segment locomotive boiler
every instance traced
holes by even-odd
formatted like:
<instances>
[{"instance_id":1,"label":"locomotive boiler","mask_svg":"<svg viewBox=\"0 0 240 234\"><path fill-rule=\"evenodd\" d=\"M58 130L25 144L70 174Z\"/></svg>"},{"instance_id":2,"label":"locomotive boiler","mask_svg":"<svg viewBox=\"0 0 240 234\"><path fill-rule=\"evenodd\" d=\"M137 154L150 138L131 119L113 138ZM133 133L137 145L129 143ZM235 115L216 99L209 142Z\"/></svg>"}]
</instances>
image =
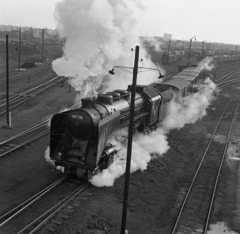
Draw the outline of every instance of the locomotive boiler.
<instances>
[{"instance_id":1,"label":"locomotive boiler","mask_svg":"<svg viewBox=\"0 0 240 234\"><path fill-rule=\"evenodd\" d=\"M127 90L116 90L103 94L99 94L97 98L91 98L87 97L82 99L82 107L77 109L67 111L54 115L51 120L50 135L50 156L55 165L64 167L64 171L66 175L75 175L79 178L84 178L89 179L99 170L107 168L113 161L113 156L116 151L115 146L107 143L107 140L117 131L129 125L132 86L130 84ZM160 108L163 100L159 90L151 86L137 85L136 90L134 117L134 129L143 132L147 130L157 128L163 116L160 112Z\"/></svg>"}]
</instances>

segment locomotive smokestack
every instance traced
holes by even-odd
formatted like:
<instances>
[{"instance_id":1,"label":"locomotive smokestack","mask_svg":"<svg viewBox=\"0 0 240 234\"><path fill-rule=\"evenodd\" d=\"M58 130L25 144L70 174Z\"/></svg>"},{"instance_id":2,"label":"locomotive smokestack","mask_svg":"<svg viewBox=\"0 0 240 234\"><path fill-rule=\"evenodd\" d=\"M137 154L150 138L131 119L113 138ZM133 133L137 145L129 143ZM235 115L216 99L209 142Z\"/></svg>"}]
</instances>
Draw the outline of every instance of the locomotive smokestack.
<instances>
[{"instance_id":1,"label":"locomotive smokestack","mask_svg":"<svg viewBox=\"0 0 240 234\"><path fill-rule=\"evenodd\" d=\"M82 103L82 108L93 108L96 102L96 101L95 97L88 97L81 99Z\"/></svg>"}]
</instances>

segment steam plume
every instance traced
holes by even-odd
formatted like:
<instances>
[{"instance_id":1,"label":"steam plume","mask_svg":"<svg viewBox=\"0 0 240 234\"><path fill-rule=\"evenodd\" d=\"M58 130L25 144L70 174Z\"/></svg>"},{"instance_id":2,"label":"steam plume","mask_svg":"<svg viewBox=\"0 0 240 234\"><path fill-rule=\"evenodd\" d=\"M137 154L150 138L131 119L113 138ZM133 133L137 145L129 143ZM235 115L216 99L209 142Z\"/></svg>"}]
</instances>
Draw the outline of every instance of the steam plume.
<instances>
[{"instance_id":1,"label":"steam plume","mask_svg":"<svg viewBox=\"0 0 240 234\"><path fill-rule=\"evenodd\" d=\"M207 108L215 98L214 93L215 95L216 85L208 78L198 87L199 91L198 92L180 99L181 100L173 99L171 100L168 106L168 110L166 118L162 121L162 128L167 132L173 129L180 129L186 124L190 123L194 123L198 120L203 118L206 114L206 110Z\"/></svg>"},{"instance_id":2,"label":"steam plume","mask_svg":"<svg viewBox=\"0 0 240 234\"><path fill-rule=\"evenodd\" d=\"M198 63L198 69L199 67L201 71L204 70L210 71L214 69L215 67L214 61L213 57L207 56Z\"/></svg>"},{"instance_id":3,"label":"steam plume","mask_svg":"<svg viewBox=\"0 0 240 234\"><path fill-rule=\"evenodd\" d=\"M169 148L166 135L170 130L182 128L185 124L194 123L206 115L206 110L207 108L215 98L216 86L208 77L203 83L199 85L199 91L196 93L181 99L173 99L169 104L168 112L166 117L162 123L162 127L152 132L148 135L137 134L133 140L131 166L131 173L137 170L143 171L147 169L147 165L153 157L153 155L158 157L166 153ZM104 170L92 178L91 183L96 186L112 186L115 180L125 173L127 149L126 147L127 131L121 131L117 140L111 139L111 143L116 146L117 150L119 150L113 163L110 167Z\"/></svg>"},{"instance_id":4,"label":"steam plume","mask_svg":"<svg viewBox=\"0 0 240 234\"><path fill-rule=\"evenodd\" d=\"M120 1L108 0L85 0L81 1L77 0L64 0L56 4L55 18L57 22L57 26L60 34L66 38L66 42L63 49L64 54L62 58L55 60L52 65L56 73L63 76L69 76L68 82L78 93L81 97L95 94L97 89L101 86L109 87L109 89L121 88L126 89L127 85L131 83L132 78L132 74L125 71L123 72L119 69L115 76L110 76L108 72L114 65L123 66L132 66L133 61L133 57L131 53L131 48L140 43L138 40L137 20L134 13L140 11L144 8L140 1L118 0ZM150 72L150 73L139 74L138 79L138 84L149 84L157 79L157 73ZM144 62L144 66L151 67L155 67L147 57L145 51L141 48L140 55Z\"/></svg>"},{"instance_id":5,"label":"steam plume","mask_svg":"<svg viewBox=\"0 0 240 234\"><path fill-rule=\"evenodd\" d=\"M147 169L147 165L152 158L151 154L155 153L161 155L168 151L169 147L166 136L162 134L160 128L158 130L149 134L150 135L137 134L133 142L132 147L131 170L131 174L137 170L143 171ZM115 158L114 163L108 168L103 171L92 178L91 183L96 186L100 187L101 186L112 186L115 180L125 173L126 161L127 150L126 145L126 141L127 131L126 129L121 131L121 133L117 140L111 139L111 144L117 144L117 149L120 149L117 154Z\"/></svg>"}]
</instances>

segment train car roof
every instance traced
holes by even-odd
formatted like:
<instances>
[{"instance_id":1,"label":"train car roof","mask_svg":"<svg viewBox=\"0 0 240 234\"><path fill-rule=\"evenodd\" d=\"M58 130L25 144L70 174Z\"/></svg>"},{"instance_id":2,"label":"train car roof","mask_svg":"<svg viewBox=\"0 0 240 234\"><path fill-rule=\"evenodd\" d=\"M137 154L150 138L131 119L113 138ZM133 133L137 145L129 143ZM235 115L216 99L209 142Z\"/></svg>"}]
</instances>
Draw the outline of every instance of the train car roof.
<instances>
[{"instance_id":1,"label":"train car roof","mask_svg":"<svg viewBox=\"0 0 240 234\"><path fill-rule=\"evenodd\" d=\"M197 76L197 74L193 75L195 76L185 75L180 73L176 75L171 78L172 79L183 79L191 81L195 80L195 79Z\"/></svg>"},{"instance_id":2,"label":"train car roof","mask_svg":"<svg viewBox=\"0 0 240 234\"><path fill-rule=\"evenodd\" d=\"M202 70L198 67L188 67L183 70L184 71L192 71L198 73L202 72L200 71Z\"/></svg>"},{"instance_id":3,"label":"train car roof","mask_svg":"<svg viewBox=\"0 0 240 234\"><path fill-rule=\"evenodd\" d=\"M183 70L183 71L178 74L180 75L193 76L198 76L199 74L199 72L191 71L187 71Z\"/></svg>"},{"instance_id":4,"label":"train car roof","mask_svg":"<svg viewBox=\"0 0 240 234\"><path fill-rule=\"evenodd\" d=\"M182 90L183 89L191 84L191 82L185 79L180 78L178 79L173 79L165 81L163 81L164 86L165 85L169 85L178 89L178 90Z\"/></svg>"},{"instance_id":5,"label":"train car roof","mask_svg":"<svg viewBox=\"0 0 240 234\"><path fill-rule=\"evenodd\" d=\"M150 85L158 90L158 91L163 92L166 90L170 88L168 84L164 85L166 84L160 83L153 83Z\"/></svg>"}]
</instances>

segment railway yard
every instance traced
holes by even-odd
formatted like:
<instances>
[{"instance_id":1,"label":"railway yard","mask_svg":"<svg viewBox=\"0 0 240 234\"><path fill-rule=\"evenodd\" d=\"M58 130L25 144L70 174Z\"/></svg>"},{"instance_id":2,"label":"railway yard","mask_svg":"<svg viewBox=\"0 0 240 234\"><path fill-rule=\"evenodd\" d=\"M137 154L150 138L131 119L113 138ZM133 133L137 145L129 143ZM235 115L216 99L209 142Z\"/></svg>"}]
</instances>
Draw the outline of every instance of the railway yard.
<instances>
[{"instance_id":1,"label":"railway yard","mask_svg":"<svg viewBox=\"0 0 240 234\"><path fill-rule=\"evenodd\" d=\"M61 55L57 49L48 52L48 59L41 69L39 67L10 77L10 94L11 128L7 128L4 104L5 87L1 84L0 93L0 122L1 126L0 143L0 230L1 234L17 233L102 234L106 233L111 234L120 233L123 200L124 182L124 176L117 179L112 187L94 187L93 185L65 178L61 171L51 169L44 156L49 144L49 131L47 124L53 114L72 106L76 94L74 90L70 88L63 77L57 77L51 67L51 60ZM152 159L144 172L138 171L131 174L128 205L127 229L131 234L206 233L240 233L240 154L240 78L240 67L239 62L220 63L212 72L212 80L220 87L216 98L207 110L207 115L195 123L186 125L181 129L172 131L167 135L170 148L164 155ZM177 73L177 66L173 65L166 70L166 77L170 77ZM0 82L4 84L4 78L0 75Z\"/></svg>"}]
</instances>

